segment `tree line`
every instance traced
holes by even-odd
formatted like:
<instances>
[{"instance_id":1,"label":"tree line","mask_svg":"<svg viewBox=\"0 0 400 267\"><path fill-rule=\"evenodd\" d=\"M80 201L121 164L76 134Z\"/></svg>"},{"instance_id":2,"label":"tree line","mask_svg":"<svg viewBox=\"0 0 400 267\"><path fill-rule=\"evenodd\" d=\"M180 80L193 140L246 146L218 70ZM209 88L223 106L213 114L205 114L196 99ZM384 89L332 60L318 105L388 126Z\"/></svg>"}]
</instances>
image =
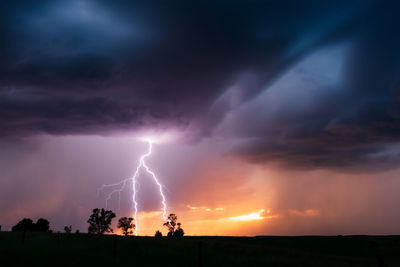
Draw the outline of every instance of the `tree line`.
<instances>
[{"instance_id":1,"label":"tree line","mask_svg":"<svg viewBox=\"0 0 400 267\"><path fill-rule=\"evenodd\" d=\"M108 210L95 208L87 221L89 225L88 230L88 234L98 234L113 233L113 229L111 228L112 220L117 216L112 210ZM12 232L52 232L50 229L50 225L49 221L43 218L38 219L35 224L30 218L24 218L12 227ZM176 214L171 213L168 217L166 222L162 225L168 229L167 237L180 237L184 236L184 230L183 230ZM121 217L118 221L117 228L121 229L123 235L127 236L133 234L136 227L133 217ZM72 231L72 225L63 227L66 234L70 234ZM157 237L161 237L162 235L161 231L157 230L154 235ZM78 229L75 233L79 233Z\"/></svg>"}]
</instances>

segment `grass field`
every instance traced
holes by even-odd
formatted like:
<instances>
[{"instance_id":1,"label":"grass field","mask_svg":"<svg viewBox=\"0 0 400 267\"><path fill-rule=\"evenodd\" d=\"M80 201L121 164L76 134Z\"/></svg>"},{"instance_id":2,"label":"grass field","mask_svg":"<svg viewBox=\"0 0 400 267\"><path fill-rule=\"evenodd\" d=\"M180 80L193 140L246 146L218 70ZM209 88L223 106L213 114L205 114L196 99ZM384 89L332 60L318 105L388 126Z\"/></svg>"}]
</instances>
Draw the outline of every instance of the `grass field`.
<instances>
[{"instance_id":1,"label":"grass field","mask_svg":"<svg viewBox=\"0 0 400 267\"><path fill-rule=\"evenodd\" d=\"M145 266L250 266L400 266L400 236L336 236L330 237L316 236L294 237L186 237L179 239L144 237L126 237L109 235L103 236L80 234L59 234L27 233L24 238L22 233L1 232L0 237L0 266Z\"/></svg>"}]
</instances>

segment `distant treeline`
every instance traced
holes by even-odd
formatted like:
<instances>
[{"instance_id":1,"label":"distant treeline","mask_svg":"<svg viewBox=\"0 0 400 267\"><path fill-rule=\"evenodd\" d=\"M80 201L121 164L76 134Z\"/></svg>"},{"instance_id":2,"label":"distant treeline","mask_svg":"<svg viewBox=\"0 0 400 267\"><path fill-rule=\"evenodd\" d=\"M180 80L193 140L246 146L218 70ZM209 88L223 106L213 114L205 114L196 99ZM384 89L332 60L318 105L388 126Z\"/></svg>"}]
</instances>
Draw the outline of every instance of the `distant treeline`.
<instances>
[{"instance_id":1,"label":"distant treeline","mask_svg":"<svg viewBox=\"0 0 400 267\"><path fill-rule=\"evenodd\" d=\"M115 213L110 210L100 209L97 208L92 210L92 213L87 221L89 225L88 230L88 234L96 234L113 233L113 229L110 227L113 219L116 217ZM12 232L53 232L50 229L50 222L43 218L38 219L35 224L30 218L24 218L12 227ZM168 229L168 237L182 237L184 233L180 222L177 222L178 218L175 214L171 213L168 217L166 222L162 225ZM125 236L130 235L135 233L136 226L133 217L121 217L118 221L117 229L118 227ZM72 231L72 225L64 227L65 233L70 234ZM162 236L161 232L158 229L155 233L156 238ZM78 229L75 233L79 233ZM1 232L1 225L0 230Z\"/></svg>"}]
</instances>

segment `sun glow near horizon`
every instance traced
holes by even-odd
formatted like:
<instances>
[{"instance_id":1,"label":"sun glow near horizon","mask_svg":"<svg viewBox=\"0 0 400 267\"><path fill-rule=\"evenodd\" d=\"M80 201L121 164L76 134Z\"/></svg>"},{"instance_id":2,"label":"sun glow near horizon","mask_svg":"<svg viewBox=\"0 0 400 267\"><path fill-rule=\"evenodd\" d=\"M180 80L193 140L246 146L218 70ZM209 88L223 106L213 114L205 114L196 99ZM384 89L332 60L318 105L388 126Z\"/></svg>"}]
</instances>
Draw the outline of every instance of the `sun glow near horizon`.
<instances>
[{"instance_id":1,"label":"sun glow near horizon","mask_svg":"<svg viewBox=\"0 0 400 267\"><path fill-rule=\"evenodd\" d=\"M258 220L262 220L265 218L261 215L263 214L265 210L264 209L260 209L260 210L256 212L252 212L248 214L241 215L232 217L229 217L228 220L235 221L249 221Z\"/></svg>"}]
</instances>

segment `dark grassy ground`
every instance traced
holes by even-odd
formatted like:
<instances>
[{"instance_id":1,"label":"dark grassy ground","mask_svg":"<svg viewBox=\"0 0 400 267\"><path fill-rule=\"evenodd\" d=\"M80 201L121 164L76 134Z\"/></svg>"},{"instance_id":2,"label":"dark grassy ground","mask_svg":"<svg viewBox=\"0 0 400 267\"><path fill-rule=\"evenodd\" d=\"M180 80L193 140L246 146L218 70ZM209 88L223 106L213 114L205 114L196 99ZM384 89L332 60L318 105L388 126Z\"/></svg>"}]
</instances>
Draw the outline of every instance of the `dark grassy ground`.
<instances>
[{"instance_id":1,"label":"dark grassy ground","mask_svg":"<svg viewBox=\"0 0 400 267\"><path fill-rule=\"evenodd\" d=\"M318 236L296 237L186 237L179 239L144 237L101 236L82 234L55 234L27 233L24 240L22 233L16 233L2 232L0 236L0 266L137 266L201 266L246 266L382 266L400 266L400 236L344 236L324 237Z\"/></svg>"}]
</instances>

